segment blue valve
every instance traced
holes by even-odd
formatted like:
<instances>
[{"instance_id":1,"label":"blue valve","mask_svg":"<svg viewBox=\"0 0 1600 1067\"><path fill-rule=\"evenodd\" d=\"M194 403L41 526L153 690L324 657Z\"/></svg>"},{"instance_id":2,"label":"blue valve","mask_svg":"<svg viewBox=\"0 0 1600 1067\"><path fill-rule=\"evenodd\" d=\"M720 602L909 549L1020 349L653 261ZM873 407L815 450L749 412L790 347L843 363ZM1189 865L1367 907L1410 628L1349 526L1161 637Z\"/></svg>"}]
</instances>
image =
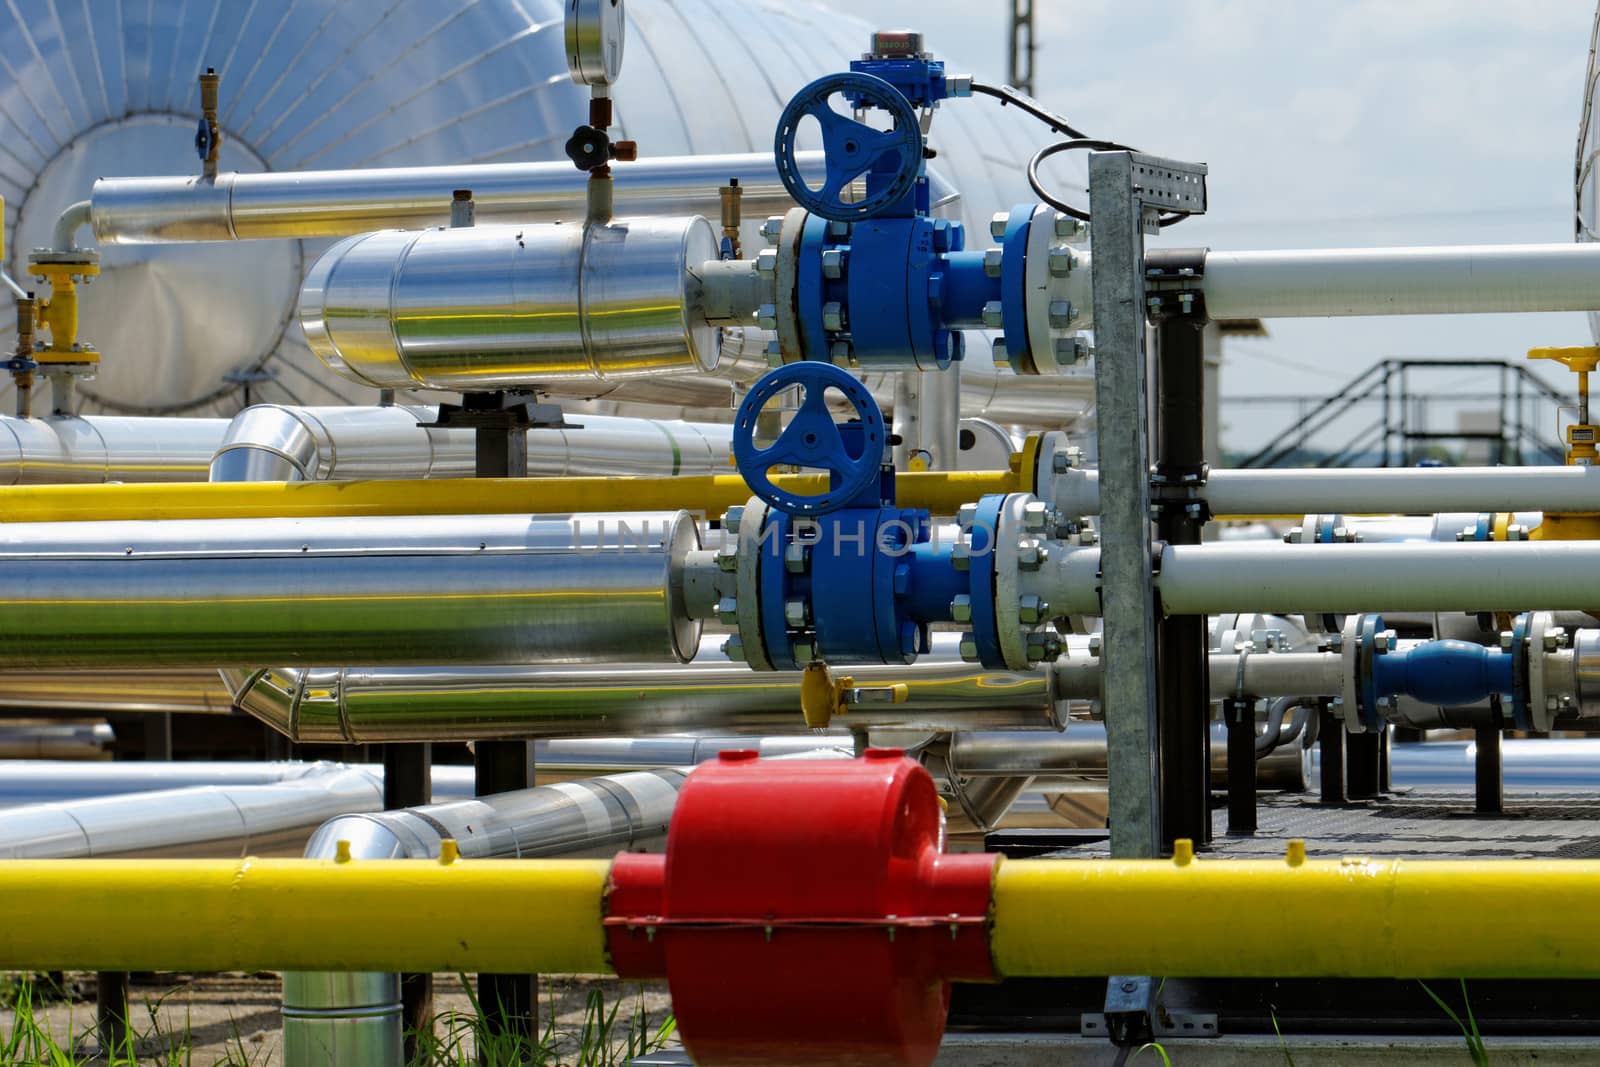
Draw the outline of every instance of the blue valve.
<instances>
[{"instance_id":1,"label":"blue valve","mask_svg":"<svg viewBox=\"0 0 1600 1067\"><path fill-rule=\"evenodd\" d=\"M739 470L754 495L790 515L819 516L852 504L878 481L887 435L882 414L866 387L848 372L825 362L803 362L781 367L763 376L745 397L736 414L731 447ZM804 387L804 400L774 443L764 448L755 445L756 422L766 403L781 391L794 386ZM772 483L768 469L773 466L791 466L826 470L831 474L829 490L819 495L803 495L782 490ZM837 391L850 402L859 420L859 427L842 427L835 423L826 398L830 391Z\"/></svg>"},{"instance_id":2,"label":"blue valve","mask_svg":"<svg viewBox=\"0 0 1600 1067\"><path fill-rule=\"evenodd\" d=\"M923 150L921 131L913 106L892 84L873 75L860 73L842 73L821 77L800 90L788 103L777 124L774 151L781 180L795 202L813 214L835 221L855 222L878 215L908 198L921 174ZM826 170L822 188L813 190L800 176L796 160L796 136L803 118L815 118L821 127ZM834 95L844 95L854 107L876 107L890 113L894 128L884 132L840 114L829 103ZM852 181L870 170L867 194L861 201L848 202L842 198Z\"/></svg>"}]
</instances>

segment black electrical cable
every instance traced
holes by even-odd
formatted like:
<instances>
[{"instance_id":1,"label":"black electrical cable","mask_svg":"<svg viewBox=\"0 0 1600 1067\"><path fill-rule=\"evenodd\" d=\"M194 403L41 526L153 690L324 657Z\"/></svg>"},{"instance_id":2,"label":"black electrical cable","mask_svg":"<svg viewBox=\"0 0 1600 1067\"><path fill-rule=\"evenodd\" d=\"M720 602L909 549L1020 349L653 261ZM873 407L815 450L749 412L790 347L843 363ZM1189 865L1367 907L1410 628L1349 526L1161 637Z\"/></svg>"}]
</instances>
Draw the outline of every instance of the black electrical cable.
<instances>
[{"instance_id":1,"label":"black electrical cable","mask_svg":"<svg viewBox=\"0 0 1600 1067\"><path fill-rule=\"evenodd\" d=\"M1047 192L1038 178L1037 170L1040 163L1051 156L1069 150L1138 151L1132 147L1116 142L1091 138L1071 125L1067 120L1047 110L1032 99L1011 86L994 86L973 82L971 86L972 93L1000 99L1002 106L1010 104L1046 125L1054 132L1066 134L1071 139L1046 146L1033 156L1027 167L1027 177L1031 189L1040 200L1054 209L1086 223L1093 221L1089 212L1071 206ZM1158 217L1158 225L1164 228L1189 217L1183 214L1170 214Z\"/></svg>"},{"instance_id":2,"label":"black electrical cable","mask_svg":"<svg viewBox=\"0 0 1600 1067\"><path fill-rule=\"evenodd\" d=\"M1085 138L1081 138L1048 145L1036 152L1027 166L1027 178L1031 189L1043 202L1056 210L1087 223L1092 221L1090 213L1071 206L1049 194L1043 187L1037 172L1039 164L1051 156L1071 150L1116 151L1138 151L1132 147L1116 142ZM1158 226L1164 228L1182 221L1189 216L1183 214L1170 214L1158 216Z\"/></svg>"},{"instance_id":3,"label":"black electrical cable","mask_svg":"<svg viewBox=\"0 0 1600 1067\"><path fill-rule=\"evenodd\" d=\"M1053 132L1061 133L1072 138L1086 138L1088 135L1076 129L1065 119L1046 110L1030 97L1011 86L994 86L973 82L970 89L974 94L987 95L1000 100L1002 105L1011 104L1050 127Z\"/></svg>"}]
</instances>

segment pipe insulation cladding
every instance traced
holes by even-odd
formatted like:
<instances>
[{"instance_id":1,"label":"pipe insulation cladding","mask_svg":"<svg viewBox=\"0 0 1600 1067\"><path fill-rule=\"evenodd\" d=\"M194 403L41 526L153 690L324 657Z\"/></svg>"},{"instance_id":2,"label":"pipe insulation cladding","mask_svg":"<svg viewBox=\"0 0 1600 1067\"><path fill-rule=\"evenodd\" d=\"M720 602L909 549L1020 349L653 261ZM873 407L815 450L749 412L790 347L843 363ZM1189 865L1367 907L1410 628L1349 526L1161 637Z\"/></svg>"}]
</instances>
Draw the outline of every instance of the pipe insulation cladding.
<instances>
[{"instance_id":1,"label":"pipe insulation cladding","mask_svg":"<svg viewBox=\"0 0 1600 1067\"><path fill-rule=\"evenodd\" d=\"M481 664L683 661L694 655L701 627L684 612L681 586L684 558L699 545L693 519L683 511L608 515L417 517L15 524L0 527L0 667L258 666L262 663Z\"/></svg>"},{"instance_id":2,"label":"pipe insulation cladding","mask_svg":"<svg viewBox=\"0 0 1600 1067\"><path fill-rule=\"evenodd\" d=\"M493 226L415 231L384 231L348 238L331 248L314 264L302 288L299 313L309 347L330 369L350 380L381 388L424 388L481 392L528 386L551 380L627 378L702 372L715 368L719 360L717 330L699 319L692 270L717 257L716 233L703 217L620 220L603 224Z\"/></svg>"},{"instance_id":3,"label":"pipe insulation cladding","mask_svg":"<svg viewBox=\"0 0 1600 1067\"><path fill-rule=\"evenodd\" d=\"M698 657L688 665L608 667L545 665L461 667L378 667L276 668L223 672L236 705L297 743L351 743L633 735L679 730L724 730L757 733L800 728L804 721L801 710L801 672L757 672L715 651L724 638L707 636ZM852 667L849 675L859 687L905 685L907 699L898 703L864 703L851 706L841 720L852 726L939 729L999 727L1061 728L1051 678L1047 673L994 671L961 661L956 634L936 635L933 653L909 665Z\"/></svg>"}]
</instances>

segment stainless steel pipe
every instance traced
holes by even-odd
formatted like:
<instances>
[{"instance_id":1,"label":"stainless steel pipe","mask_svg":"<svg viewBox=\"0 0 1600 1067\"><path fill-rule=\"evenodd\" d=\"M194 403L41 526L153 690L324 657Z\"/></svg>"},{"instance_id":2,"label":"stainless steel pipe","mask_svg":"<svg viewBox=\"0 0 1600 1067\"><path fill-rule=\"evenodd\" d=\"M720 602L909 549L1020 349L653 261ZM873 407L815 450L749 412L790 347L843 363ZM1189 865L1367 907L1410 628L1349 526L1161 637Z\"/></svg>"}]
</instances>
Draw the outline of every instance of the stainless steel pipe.
<instances>
[{"instance_id":1,"label":"stainless steel pipe","mask_svg":"<svg viewBox=\"0 0 1600 1067\"><path fill-rule=\"evenodd\" d=\"M682 560L699 542L692 519L684 512L563 517L490 516L7 524L0 531L0 668L254 666L262 663L588 663L686 660L696 648L700 626L682 611Z\"/></svg>"},{"instance_id":2,"label":"stainless steel pipe","mask_svg":"<svg viewBox=\"0 0 1600 1067\"><path fill-rule=\"evenodd\" d=\"M1203 287L1207 310L1213 319L1600 310L1600 246L1568 243L1485 246L1368 248L1229 252L1210 251L1206 254Z\"/></svg>"},{"instance_id":3,"label":"stainless steel pipe","mask_svg":"<svg viewBox=\"0 0 1600 1067\"><path fill-rule=\"evenodd\" d=\"M345 770L358 771L381 783L384 771L381 764L344 764L327 762L267 761L108 761L92 762L30 759L0 760L0 807L54 803L120 795L210 787L228 788L276 784L303 779L320 779ZM470 766L436 765L432 770L433 800L473 796L473 771Z\"/></svg>"},{"instance_id":4,"label":"stainless steel pipe","mask_svg":"<svg viewBox=\"0 0 1600 1067\"><path fill-rule=\"evenodd\" d=\"M227 420L92 415L88 416L56 416L26 419L0 415L0 485L75 483L205 481L210 461L228 425Z\"/></svg>"},{"instance_id":5,"label":"stainless steel pipe","mask_svg":"<svg viewBox=\"0 0 1600 1067\"><path fill-rule=\"evenodd\" d=\"M1350 469L1222 469L1210 471L1203 493L1214 514L1227 516L1298 516L1310 513L1431 515L1443 512L1600 512L1600 469L1577 466L1542 467L1473 467ZM1098 471L1070 471L1056 478L1053 503L1071 515L1093 515L1099 512Z\"/></svg>"},{"instance_id":6,"label":"stainless steel pipe","mask_svg":"<svg viewBox=\"0 0 1600 1067\"><path fill-rule=\"evenodd\" d=\"M23 761L54 760L97 762L110 760L110 748L116 739L111 727L104 723L0 723L0 759Z\"/></svg>"},{"instance_id":7,"label":"stainless steel pipe","mask_svg":"<svg viewBox=\"0 0 1600 1067\"><path fill-rule=\"evenodd\" d=\"M97 857L155 855L170 857L238 855L242 853L297 852L312 829L339 814L382 807L382 780L364 772L335 765L326 765L310 773L270 784L221 786L208 785L9 808L0 819L0 859Z\"/></svg>"},{"instance_id":8,"label":"stainless steel pipe","mask_svg":"<svg viewBox=\"0 0 1600 1067\"><path fill-rule=\"evenodd\" d=\"M339 237L391 228L417 229L449 225L453 190L471 189L479 223L581 221L585 214L585 176L566 162L552 162L352 170L220 174L213 184L197 177L101 178L93 186L91 215L96 239L103 245L289 238ZM771 153L646 158L618 166L614 183L614 210L617 215L719 215L719 187L736 177L742 189L743 214L754 221L785 212L794 205L781 181ZM797 153L801 174L812 187L820 186L825 168L823 152Z\"/></svg>"},{"instance_id":9,"label":"stainless steel pipe","mask_svg":"<svg viewBox=\"0 0 1600 1067\"><path fill-rule=\"evenodd\" d=\"M210 481L227 482L471 477L475 469L475 438L472 429L431 426L438 416L437 406L333 407L298 407L266 404L246 408L230 422L210 466ZM574 414L565 428L536 428L526 432L530 476L725 474L731 442L731 425Z\"/></svg>"},{"instance_id":10,"label":"stainless steel pipe","mask_svg":"<svg viewBox=\"0 0 1600 1067\"><path fill-rule=\"evenodd\" d=\"M0 671L0 709L24 710L33 715L95 715L113 712L159 712L229 714L232 699L215 670L196 669L182 670L131 669L115 671Z\"/></svg>"},{"instance_id":11,"label":"stainless steel pipe","mask_svg":"<svg viewBox=\"0 0 1600 1067\"><path fill-rule=\"evenodd\" d=\"M1340 653L1294 652L1274 652L1228 653L1214 652L1209 655L1210 698L1216 700L1232 696L1270 697L1308 695L1338 696L1342 690L1344 666ZM1065 655L1051 666L1059 698L1100 700L1102 667L1100 658L1080 655Z\"/></svg>"},{"instance_id":12,"label":"stainless steel pipe","mask_svg":"<svg viewBox=\"0 0 1600 1067\"><path fill-rule=\"evenodd\" d=\"M237 706L298 742L354 742L497 739L613 734L636 735L688 730L770 733L802 726L799 696L800 672L756 672L729 661L713 648L704 648L695 662L671 668L562 666L273 669L225 672ZM839 725L952 729L994 726L1059 727L1051 683L1043 673L991 671L960 661L955 634L936 635L935 652L911 665L853 667L850 673L860 687L906 683L910 698L902 704L868 703L852 706Z\"/></svg>"},{"instance_id":13,"label":"stainless steel pipe","mask_svg":"<svg viewBox=\"0 0 1600 1067\"><path fill-rule=\"evenodd\" d=\"M717 366L717 331L697 317L691 269L716 256L716 234L702 217L633 219L586 225L485 226L417 231L382 231L345 239L323 254L310 271L302 288L299 314L309 347L330 369L352 381L383 388L427 388L484 392L564 379L612 379L701 372Z\"/></svg>"}]
</instances>

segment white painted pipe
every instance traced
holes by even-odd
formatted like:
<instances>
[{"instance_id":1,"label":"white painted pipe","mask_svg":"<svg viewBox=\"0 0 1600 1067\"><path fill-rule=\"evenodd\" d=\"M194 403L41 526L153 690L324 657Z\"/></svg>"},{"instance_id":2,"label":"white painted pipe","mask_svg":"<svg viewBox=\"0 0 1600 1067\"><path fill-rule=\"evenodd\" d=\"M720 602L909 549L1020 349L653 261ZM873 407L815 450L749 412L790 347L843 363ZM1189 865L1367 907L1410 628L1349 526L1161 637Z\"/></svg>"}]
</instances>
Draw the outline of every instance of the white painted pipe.
<instances>
[{"instance_id":1,"label":"white painted pipe","mask_svg":"<svg viewBox=\"0 0 1600 1067\"><path fill-rule=\"evenodd\" d=\"M1577 311L1600 310L1600 244L1571 244L1208 252L1203 283L1207 310L1212 319Z\"/></svg>"},{"instance_id":2,"label":"white painted pipe","mask_svg":"<svg viewBox=\"0 0 1600 1067\"><path fill-rule=\"evenodd\" d=\"M1218 516L1300 516L1308 513L1371 514L1434 514L1444 512L1600 512L1600 468L1573 466L1542 467L1476 467L1334 469L1228 469L1211 471L1203 495ZM1055 504L1071 515L1092 515L1099 512L1098 471L1070 471L1056 480Z\"/></svg>"},{"instance_id":3,"label":"white painted pipe","mask_svg":"<svg viewBox=\"0 0 1600 1067\"><path fill-rule=\"evenodd\" d=\"M1203 614L1246 610L1283 613L1309 609L1328 612L1588 610L1600 604L1600 544L1588 542L1329 544L1311 550L1269 542L1166 547L1161 554L1158 586L1163 608L1171 614Z\"/></svg>"}]
</instances>

